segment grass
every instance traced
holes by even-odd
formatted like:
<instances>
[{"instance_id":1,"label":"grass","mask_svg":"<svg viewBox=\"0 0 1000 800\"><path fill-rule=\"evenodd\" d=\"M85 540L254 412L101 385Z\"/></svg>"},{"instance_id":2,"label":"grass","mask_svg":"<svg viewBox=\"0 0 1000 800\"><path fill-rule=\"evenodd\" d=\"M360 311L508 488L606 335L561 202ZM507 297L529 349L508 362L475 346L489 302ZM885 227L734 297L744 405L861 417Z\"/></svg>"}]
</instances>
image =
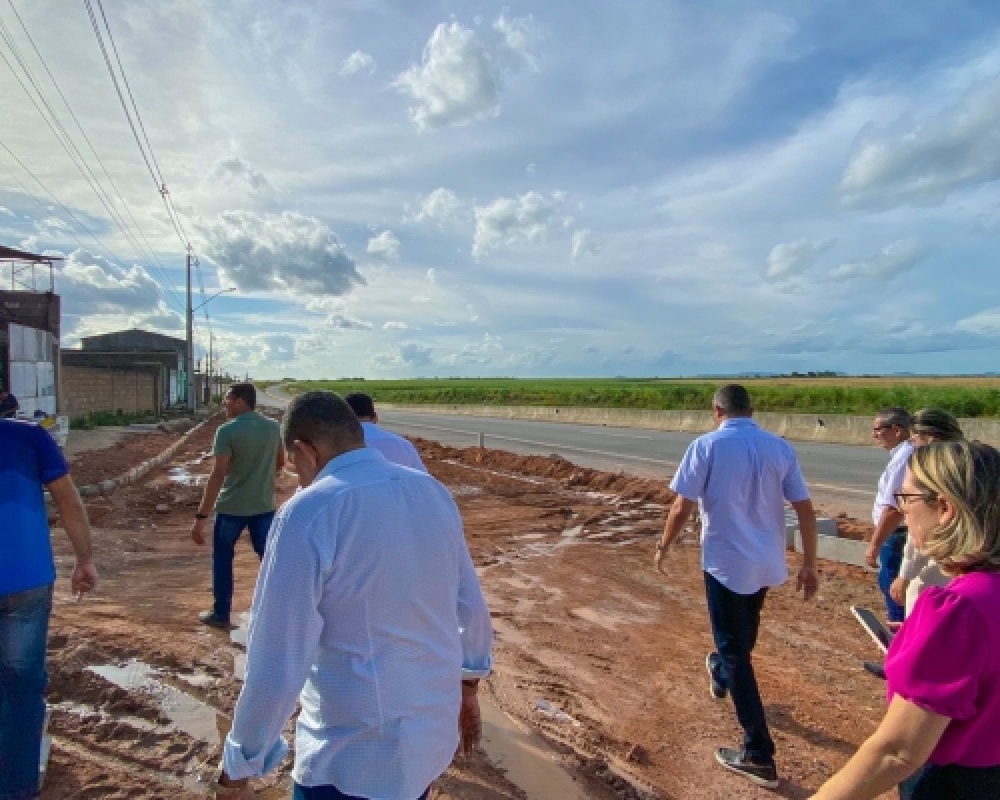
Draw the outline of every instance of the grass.
<instances>
[{"instance_id":1,"label":"grass","mask_svg":"<svg viewBox=\"0 0 1000 800\"><path fill-rule=\"evenodd\" d=\"M409 404L574 406L673 410L709 410L713 393L726 380L617 379L437 379L382 381L346 380L296 381L287 388L293 393L322 388L344 394L353 391L365 391L378 402ZM887 379L883 378L790 379L778 378L745 380L757 410L795 413L869 415L888 405L898 405L913 410L926 407L944 408L960 417L1000 418L1000 378Z\"/></svg>"}]
</instances>

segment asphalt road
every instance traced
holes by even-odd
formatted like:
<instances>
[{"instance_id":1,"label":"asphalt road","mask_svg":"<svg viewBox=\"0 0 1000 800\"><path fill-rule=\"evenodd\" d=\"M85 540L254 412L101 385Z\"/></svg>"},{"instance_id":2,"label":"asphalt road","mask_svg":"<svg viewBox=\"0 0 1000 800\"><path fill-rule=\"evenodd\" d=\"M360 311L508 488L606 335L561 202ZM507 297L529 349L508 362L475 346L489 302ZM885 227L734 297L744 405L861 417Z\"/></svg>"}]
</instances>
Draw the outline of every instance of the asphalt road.
<instances>
[{"instance_id":1,"label":"asphalt road","mask_svg":"<svg viewBox=\"0 0 1000 800\"><path fill-rule=\"evenodd\" d=\"M399 434L435 440L452 446L465 447L477 445L479 432L485 434L485 446L525 454L548 455L557 454L583 466L616 471L621 469L637 475L667 477L672 474L695 434L624 428L385 410L380 413L380 425ZM792 442L813 493L849 504L853 513L862 515L872 499L878 479L888 460L888 453L874 446L869 447L801 442ZM277 404L283 404L283 398L269 396Z\"/></svg>"}]
</instances>

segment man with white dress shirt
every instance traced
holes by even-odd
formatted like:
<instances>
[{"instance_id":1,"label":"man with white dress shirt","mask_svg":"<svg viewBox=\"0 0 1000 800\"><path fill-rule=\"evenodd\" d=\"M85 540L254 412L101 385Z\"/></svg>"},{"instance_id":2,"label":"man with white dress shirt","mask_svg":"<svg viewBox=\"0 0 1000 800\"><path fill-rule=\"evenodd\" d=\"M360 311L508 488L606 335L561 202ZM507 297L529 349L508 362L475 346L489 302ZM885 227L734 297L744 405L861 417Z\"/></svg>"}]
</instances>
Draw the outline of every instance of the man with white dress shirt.
<instances>
[{"instance_id":1,"label":"man with white dress shirt","mask_svg":"<svg viewBox=\"0 0 1000 800\"><path fill-rule=\"evenodd\" d=\"M412 443L403 437L379 427L378 418L372 398L364 393L356 392L347 395L344 399L362 423L366 446L378 450L391 462L425 472L426 468Z\"/></svg>"},{"instance_id":2,"label":"man with white dress shirt","mask_svg":"<svg viewBox=\"0 0 1000 800\"><path fill-rule=\"evenodd\" d=\"M794 449L783 439L759 428L752 418L751 400L746 388L732 383L717 390L713 402L718 429L695 440L687 450L670 486L676 494L655 557L655 567L666 574L665 559L670 547L686 525L696 504L700 504L702 557L709 615L716 648L706 659L712 697L720 701L731 693L738 719L745 733L742 749L718 748L715 755L720 765L768 789L779 785L774 757L775 749L751 662L767 588L781 585L788 579L784 502L789 502L797 514L804 555L796 584L808 601L818 589L816 516Z\"/></svg>"},{"instance_id":3,"label":"man with white dress shirt","mask_svg":"<svg viewBox=\"0 0 1000 800\"><path fill-rule=\"evenodd\" d=\"M248 637L245 681L225 743L216 796L251 798L248 779L265 775L279 766L288 749L280 734L299 701L301 708L295 733L294 798L298 800L415 800L426 797L431 783L448 767L460 744L466 752L477 744L481 729L477 691L478 680L491 672L491 620L464 537L461 517L448 490L431 476L390 463L378 451L365 447L361 425L344 400L332 392L308 392L292 400L284 417L282 436L302 489L280 509L273 524L254 597Z\"/></svg>"}]
</instances>

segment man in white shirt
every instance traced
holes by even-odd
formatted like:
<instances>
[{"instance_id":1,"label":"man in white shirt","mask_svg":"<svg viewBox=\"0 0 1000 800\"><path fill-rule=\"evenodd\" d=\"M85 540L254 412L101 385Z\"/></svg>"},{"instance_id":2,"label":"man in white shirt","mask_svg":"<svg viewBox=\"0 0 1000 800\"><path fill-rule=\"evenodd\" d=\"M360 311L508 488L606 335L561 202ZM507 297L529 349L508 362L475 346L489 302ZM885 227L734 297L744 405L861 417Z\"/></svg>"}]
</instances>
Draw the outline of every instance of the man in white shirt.
<instances>
[{"instance_id":1,"label":"man in white shirt","mask_svg":"<svg viewBox=\"0 0 1000 800\"><path fill-rule=\"evenodd\" d=\"M891 597L890 588L898 575L903 556L907 533L902 514L897 505L894 494L900 490L909 460L914 448L910 440L912 417L906 410L898 407L889 407L878 412L873 422L873 436L883 449L890 451L890 460L879 481L873 512L874 532L866 553L866 561L871 567L879 569L878 584L884 596L889 622L903 622L906 608Z\"/></svg>"},{"instance_id":2,"label":"man in white shirt","mask_svg":"<svg viewBox=\"0 0 1000 800\"><path fill-rule=\"evenodd\" d=\"M247 779L264 775L278 767L288 749L280 734L299 701L293 776L295 800L357 799L414 800L426 797L430 784L448 767L460 743L467 752L478 742L481 726L476 692L478 680L490 673L492 638L490 618L464 538L461 518L448 490L431 476L389 463L379 452L365 446L360 423L345 401L332 392L309 392L295 398L285 413L282 435L302 489L279 510L272 528L254 597L248 639L245 683L235 709L232 729L226 740L217 796L252 798Z\"/></svg>"},{"instance_id":3,"label":"man in white shirt","mask_svg":"<svg viewBox=\"0 0 1000 800\"><path fill-rule=\"evenodd\" d=\"M379 427L378 418L372 398L364 393L356 392L347 395L344 399L362 423L366 446L380 451L390 462L422 471L427 472L426 468L412 443L403 437Z\"/></svg>"},{"instance_id":4,"label":"man in white shirt","mask_svg":"<svg viewBox=\"0 0 1000 800\"><path fill-rule=\"evenodd\" d=\"M656 568L665 573L665 557L672 543L683 530L696 504L700 505L702 557L709 613L716 649L706 660L712 697L720 701L730 693L745 736L742 749L718 748L715 755L718 763L764 787L777 788L778 778L774 757L774 746L751 662L767 588L781 585L788 579L784 503L790 502L798 518L804 556L796 584L808 601L818 589L816 516L794 449L781 438L759 428L752 418L751 398L744 387L731 383L718 389L712 402L719 429L698 438L689 446L670 486L676 493L655 558Z\"/></svg>"}]
</instances>

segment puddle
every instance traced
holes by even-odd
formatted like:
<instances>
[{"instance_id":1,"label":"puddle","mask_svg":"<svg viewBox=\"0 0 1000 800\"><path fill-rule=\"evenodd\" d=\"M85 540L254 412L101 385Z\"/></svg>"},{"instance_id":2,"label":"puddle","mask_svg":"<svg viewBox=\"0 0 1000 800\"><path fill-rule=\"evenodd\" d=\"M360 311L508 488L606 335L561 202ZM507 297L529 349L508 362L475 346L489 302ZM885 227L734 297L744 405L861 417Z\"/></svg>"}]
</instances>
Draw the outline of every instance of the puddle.
<instances>
[{"instance_id":1,"label":"puddle","mask_svg":"<svg viewBox=\"0 0 1000 800\"><path fill-rule=\"evenodd\" d=\"M169 469L168 476L170 481L179 485L196 487L204 485L207 482L208 476L201 474L192 474L185 465Z\"/></svg>"},{"instance_id":2,"label":"puddle","mask_svg":"<svg viewBox=\"0 0 1000 800\"><path fill-rule=\"evenodd\" d=\"M155 700L163 714L168 717L175 728L198 740L214 745L221 744L220 727L224 724L228 727L228 719L206 704L161 679L162 673L153 667L140 661L132 660L123 665L107 665L91 666L86 669L125 690L147 694Z\"/></svg>"},{"instance_id":3,"label":"puddle","mask_svg":"<svg viewBox=\"0 0 1000 800\"><path fill-rule=\"evenodd\" d=\"M526 533L528 534L523 534L512 537L513 540L535 540L542 539L546 538L547 534L543 533Z\"/></svg>"},{"instance_id":4,"label":"puddle","mask_svg":"<svg viewBox=\"0 0 1000 800\"><path fill-rule=\"evenodd\" d=\"M581 535L584 529L584 525L580 525L570 528L566 529L561 532L561 536L568 538L573 538L577 537Z\"/></svg>"},{"instance_id":5,"label":"puddle","mask_svg":"<svg viewBox=\"0 0 1000 800\"><path fill-rule=\"evenodd\" d=\"M482 746L493 764L505 771L507 778L525 792L528 800L587 800L587 797L559 761L555 753L540 737L509 717L496 705L491 697L484 693L479 696L483 722Z\"/></svg>"},{"instance_id":6,"label":"puddle","mask_svg":"<svg viewBox=\"0 0 1000 800\"><path fill-rule=\"evenodd\" d=\"M247 660L246 652L250 611L237 614L237 627L230 632L230 640L234 646L231 650L233 658L233 672L236 679L242 683L245 679Z\"/></svg>"}]
</instances>

